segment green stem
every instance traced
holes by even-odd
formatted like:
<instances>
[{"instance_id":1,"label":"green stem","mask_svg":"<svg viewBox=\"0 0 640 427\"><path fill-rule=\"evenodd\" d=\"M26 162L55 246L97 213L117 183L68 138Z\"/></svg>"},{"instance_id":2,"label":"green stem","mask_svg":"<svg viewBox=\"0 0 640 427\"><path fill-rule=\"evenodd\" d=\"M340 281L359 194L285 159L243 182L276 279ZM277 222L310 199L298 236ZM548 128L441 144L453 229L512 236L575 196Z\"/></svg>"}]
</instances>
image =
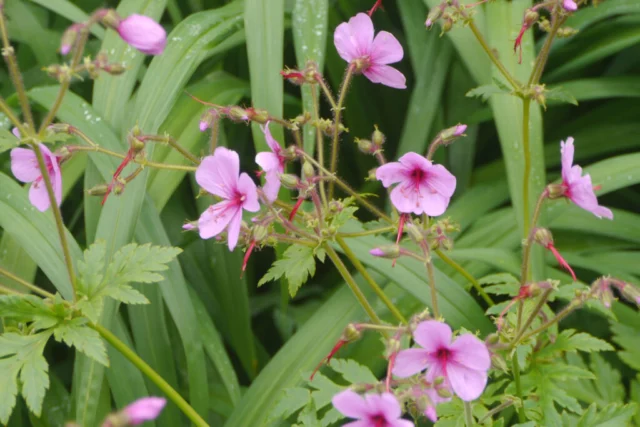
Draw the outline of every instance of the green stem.
<instances>
[{"instance_id":1,"label":"green stem","mask_svg":"<svg viewBox=\"0 0 640 427\"><path fill-rule=\"evenodd\" d=\"M10 76L18 97L19 102L22 110L23 116L28 125L28 133L33 134L35 126L32 114L21 73L18 66L15 55L15 51L10 43L5 20L4 11L0 8L0 32L2 39L3 47L2 52L8 67Z\"/></svg>"},{"instance_id":2,"label":"green stem","mask_svg":"<svg viewBox=\"0 0 640 427\"><path fill-rule=\"evenodd\" d=\"M530 278L529 261L535 233L533 231L538 221L542 208L544 202L548 196L548 191L546 188L539 197L532 217L531 224L532 229L529 232L525 237L523 253L523 258L521 270L521 278L520 285L523 286Z\"/></svg>"},{"instance_id":3,"label":"green stem","mask_svg":"<svg viewBox=\"0 0 640 427\"><path fill-rule=\"evenodd\" d=\"M380 234L394 231L396 228L393 226L384 227L375 229L358 232L342 233L338 233L338 236L342 238L353 238L366 236L371 235L376 235Z\"/></svg>"},{"instance_id":4,"label":"green stem","mask_svg":"<svg viewBox=\"0 0 640 427\"><path fill-rule=\"evenodd\" d=\"M526 421L523 404L523 398L522 387L520 377L520 370L519 363L515 352L512 358L512 369L516 391L516 395L520 400L521 404L517 408L519 423L525 423Z\"/></svg>"},{"instance_id":5,"label":"green stem","mask_svg":"<svg viewBox=\"0 0 640 427\"><path fill-rule=\"evenodd\" d=\"M317 126L315 130L317 141L316 142L317 158L318 164L324 167L324 138L320 129ZM319 102L318 98L316 85L311 84L311 92L313 108L313 119L317 121L320 117L319 112ZM322 201L324 206L327 207L328 206L328 202L325 190L325 186L324 181L320 181L319 186L319 190ZM322 171L319 172L322 174Z\"/></svg>"},{"instance_id":6,"label":"green stem","mask_svg":"<svg viewBox=\"0 0 640 427\"><path fill-rule=\"evenodd\" d=\"M530 184L531 162L529 131L530 109L530 98L523 98L523 121L522 125L524 164L524 172L522 188L523 200L523 225L524 223L523 232L523 237L525 240L528 236L530 231L529 214L529 190Z\"/></svg>"},{"instance_id":7,"label":"green stem","mask_svg":"<svg viewBox=\"0 0 640 427\"><path fill-rule=\"evenodd\" d=\"M199 427L208 427L207 423L188 403L181 395L143 360L107 329L102 326L97 324L89 323L90 327L98 332L102 337L125 357L155 384L191 421L195 425Z\"/></svg>"},{"instance_id":8,"label":"green stem","mask_svg":"<svg viewBox=\"0 0 640 427\"><path fill-rule=\"evenodd\" d=\"M528 86L530 86L538 83L544 70L548 58L552 43L557 33L568 17L558 18L555 13L552 13L552 23L551 28L543 45L538 55L528 82ZM557 4L555 7L560 8Z\"/></svg>"},{"instance_id":9,"label":"green stem","mask_svg":"<svg viewBox=\"0 0 640 427\"><path fill-rule=\"evenodd\" d=\"M160 169L181 171L194 172L198 169L196 167L183 165L166 164L148 161L144 158L139 160L134 158L131 161L142 166ZM97 146L92 146L88 147L82 146L69 146L69 151L74 152L80 151L91 152L97 152L122 159L124 159L128 156Z\"/></svg>"},{"instance_id":10,"label":"green stem","mask_svg":"<svg viewBox=\"0 0 640 427\"><path fill-rule=\"evenodd\" d=\"M485 52L488 56L492 62L506 79L516 92L521 90L521 86L513 76L509 72L506 68L498 59L491 48L488 45L486 41L475 24L472 19L469 19L468 22L469 27L480 44Z\"/></svg>"},{"instance_id":11,"label":"green stem","mask_svg":"<svg viewBox=\"0 0 640 427\"><path fill-rule=\"evenodd\" d=\"M324 94L332 109L334 111L337 107L336 103L332 94L330 90L325 81L320 74L316 74L315 77L316 81L323 91Z\"/></svg>"},{"instance_id":12,"label":"green stem","mask_svg":"<svg viewBox=\"0 0 640 427\"><path fill-rule=\"evenodd\" d=\"M174 149L184 157L191 162L196 165L200 165L200 159L199 159L188 151L183 147L173 138L169 136L151 135L146 135L140 138L141 140L146 141L153 141L167 144Z\"/></svg>"},{"instance_id":13,"label":"green stem","mask_svg":"<svg viewBox=\"0 0 640 427\"><path fill-rule=\"evenodd\" d=\"M529 327L533 322L546 302L553 289L551 288L544 291L544 292L540 297L533 311L522 327L518 330L516 335L512 343L513 348L520 340L524 333Z\"/></svg>"},{"instance_id":14,"label":"green stem","mask_svg":"<svg viewBox=\"0 0 640 427\"><path fill-rule=\"evenodd\" d=\"M484 290L477 280L461 266L439 249L434 250L438 256L447 264L453 268L470 282L472 285L489 306L495 305L495 302L491 298Z\"/></svg>"},{"instance_id":15,"label":"green stem","mask_svg":"<svg viewBox=\"0 0 640 427\"><path fill-rule=\"evenodd\" d=\"M337 167L339 148L339 142L341 118L343 105L355 68L355 66L352 62L347 69L342 84L337 104L334 110L334 128L331 153L330 170L331 175L335 174ZM329 199L332 199L334 190L334 182L330 180L329 187Z\"/></svg>"},{"instance_id":16,"label":"green stem","mask_svg":"<svg viewBox=\"0 0 640 427\"><path fill-rule=\"evenodd\" d=\"M478 420L478 424L481 425L486 421L490 419L494 415L513 405L514 401L511 399L505 401L499 405L493 408L489 411L481 418Z\"/></svg>"},{"instance_id":17,"label":"green stem","mask_svg":"<svg viewBox=\"0 0 640 427\"><path fill-rule=\"evenodd\" d=\"M523 336L519 341L524 341L537 334L547 329L560 321L577 309L583 305L582 300L577 302L573 302L568 305L556 315L556 316L532 331Z\"/></svg>"},{"instance_id":18,"label":"green stem","mask_svg":"<svg viewBox=\"0 0 640 427\"><path fill-rule=\"evenodd\" d=\"M20 131L21 135L26 135L26 129L23 124L19 119L13 112L12 110L6 102L4 98L0 96L0 111L2 111L17 129Z\"/></svg>"},{"instance_id":19,"label":"green stem","mask_svg":"<svg viewBox=\"0 0 640 427\"><path fill-rule=\"evenodd\" d=\"M32 291L46 298L51 298L52 300L56 296L26 281L18 276L7 270L1 267L0 268L0 275L4 276L10 279Z\"/></svg>"},{"instance_id":20,"label":"green stem","mask_svg":"<svg viewBox=\"0 0 640 427\"><path fill-rule=\"evenodd\" d=\"M363 277L371 287L375 293L399 322L406 324L407 321L400 311L386 295L382 289L375 281L364 266L346 243L341 237L335 237L336 241L343 251L345 256L347 257L356 269Z\"/></svg>"},{"instance_id":21,"label":"green stem","mask_svg":"<svg viewBox=\"0 0 640 427\"><path fill-rule=\"evenodd\" d=\"M475 425L473 416L472 412L471 403L467 401L463 402L464 409L464 413L465 423L466 427L472 427Z\"/></svg>"},{"instance_id":22,"label":"green stem","mask_svg":"<svg viewBox=\"0 0 640 427\"><path fill-rule=\"evenodd\" d=\"M0 284L0 293L2 293L10 295L16 295L20 296L25 295L24 293L20 292L10 288L11 287L5 286Z\"/></svg>"},{"instance_id":23,"label":"green stem","mask_svg":"<svg viewBox=\"0 0 640 427\"><path fill-rule=\"evenodd\" d=\"M381 318L379 318L361 290L336 252L329 244L325 243L324 247L328 255L347 284L364 310L368 315L373 323L378 324L382 324Z\"/></svg>"},{"instance_id":24,"label":"green stem","mask_svg":"<svg viewBox=\"0 0 640 427\"><path fill-rule=\"evenodd\" d=\"M433 317L437 320L440 316L437 298L437 293L434 270L430 249L427 243L423 241L421 244L422 249L425 256L425 262L428 278L430 289L432 305Z\"/></svg>"},{"instance_id":25,"label":"green stem","mask_svg":"<svg viewBox=\"0 0 640 427\"><path fill-rule=\"evenodd\" d=\"M65 260L66 265L68 272L72 289L72 295L74 303L77 299L76 290L76 279L75 272L66 235L66 231L52 185L48 170L43 157L39 144L33 144L33 149L36 155L43 180L46 187L50 202L50 206L53 212L56 225Z\"/></svg>"}]
</instances>

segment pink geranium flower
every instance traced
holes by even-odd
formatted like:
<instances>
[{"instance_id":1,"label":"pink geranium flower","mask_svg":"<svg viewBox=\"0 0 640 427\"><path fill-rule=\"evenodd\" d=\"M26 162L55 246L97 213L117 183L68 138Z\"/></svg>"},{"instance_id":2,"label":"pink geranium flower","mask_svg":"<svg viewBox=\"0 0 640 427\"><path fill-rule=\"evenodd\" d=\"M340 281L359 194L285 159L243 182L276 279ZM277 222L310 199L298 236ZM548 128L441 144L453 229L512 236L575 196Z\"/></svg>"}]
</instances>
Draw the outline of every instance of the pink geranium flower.
<instances>
[{"instance_id":1,"label":"pink geranium flower","mask_svg":"<svg viewBox=\"0 0 640 427\"><path fill-rule=\"evenodd\" d=\"M390 162L378 168L376 172L376 178L381 181L384 186L388 187L395 183L399 184L391 192L391 201L398 210L403 213L414 213L418 215L424 213L430 216L438 216L444 213L456 188L456 179L443 165L435 165L424 157L414 152L410 152L401 157L398 162Z\"/></svg>"},{"instance_id":2,"label":"pink geranium flower","mask_svg":"<svg viewBox=\"0 0 640 427\"><path fill-rule=\"evenodd\" d=\"M246 173L239 174L239 157L236 152L223 147L218 147L212 156L205 157L196 171L196 180L200 186L213 195L220 197L224 200L209 207L200 217L198 224L198 228L201 238L207 239L217 235L226 229L228 233L228 246L230 250L234 249L238 241L241 225L243 209L252 212L258 211L260 207L258 200L256 185Z\"/></svg>"},{"instance_id":3,"label":"pink geranium flower","mask_svg":"<svg viewBox=\"0 0 640 427\"><path fill-rule=\"evenodd\" d=\"M336 29L334 35L334 43L339 54L344 60L356 65L356 71L363 74L374 83L380 83L390 87L401 89L406 88L406 80L403 74L394 68L386 65L400 61L403 57L403 48L395 37L390 33L382 31L374 38L374 27L371 19L366 13L360 13L350 19L348 23L342 23Z\"/></svg>"},{"instance_id":4,"label":"pink geranium flower","mask_svg":"<svg viewBox=\"0 0 640 427\"><path fill-rule=\"evenodd\" d=\"M463 401L471 401L477 399L482 393L486 385L488 377L487 372L491 365L490 354L485 344L473 334L463 334L452 341L452 330L447 324L432 320L420 323L414 332L413 337L416 343L422 347L404 350L398 353L393 371L393 374L399 377L408 377L427 369L426 380L433 384L438 377L443 377L445 386L450 387Z\"/></svg>"},{"instance_id":5,"label":"pink geranium flower","mask_svg":"<svg viewBox=\"0 0 640 427\"><path fill-rule=\"evenodd\" d=\"M11 170L15 177L22 182L28 183L32 183L29 192L29 199L32 205L42 212L46 211L50 206L50 201L46 186L43 179L34 150L23 148L13 148L10 153L11 159ZM60 161L58 157L51 153L47 146L40 144L39 146L42 153L49 177L51 181L58 207L62 200L62 176L60 168Z\"/></svg>"},{"instance_id":6,"label":"pink geranium flower","mask_svg":"<svg viewBox=\"0 0 640 427\"><path fill-rule=\"evenodd\" d=\"M410 421L401 419L402 411L399 403L393 394L389 393L384 393L380 395L374 394L369 394L363 397L351 390L346 390L333 397L332 402L335 408L344 415L358 420L346 424L342 427L412 427L415 425Z\"/></svg>"},{"instance_id":7,"label":"pink geranium flower","mask_svg":"<svg viewBox=\"0 0 640 427\"><path fill-rule=\"evenodd\" d=\"M151 18L146 16L136 14L132 14L118 23L117 31L122 39L131 46L145 54L158 55L163 52L167 41L166 32L163 27Z\"/></svg>"},{"instance_id":8,"label":"pink geranium flower","mask_svg":"<svg viewBox=\"0 0 640 427\"><path fill-rule=\"evenodd\" d=\"M261 127L271 152L261 152L256 155L255 160L258 165L262 168L266 175L265 178L266 182L263 188L266 197L271 203L277 199L279 190L281 185L280 177L284 172L285 158L284 151L278 142L272 136L269 129L269 121Z\"/></svg>"},{"instance_id":9,"label":"pink geranium flower","mask_svg":"<svg viewBox=\"0 0 640 427\"><path fill-rule=\"evenodd\" d=\"M150 421L157 418L166 404L166 399L157 397L145 397L137 400L124 408L123 413L126 415L128 424L133 426L141 424L146 421Z\"/></svg>"},{"instance_id":10,"label":"pink geranium flower","mask_svg":"<svg viewBox=\"0 0 640 427\"><path fill-rule=\"evenodd\" d=\"M568 137L566 143L561 140L562 178L562 183L563 195L580 207L592 213L600 218L604 217L609 219L613 219L613 214L611 210L605 207L599 205L594 191L590 175L588 174L582 176L582 168L577 165L573 165L574 153L574 137Z\"/></svg>"}]
</instances>

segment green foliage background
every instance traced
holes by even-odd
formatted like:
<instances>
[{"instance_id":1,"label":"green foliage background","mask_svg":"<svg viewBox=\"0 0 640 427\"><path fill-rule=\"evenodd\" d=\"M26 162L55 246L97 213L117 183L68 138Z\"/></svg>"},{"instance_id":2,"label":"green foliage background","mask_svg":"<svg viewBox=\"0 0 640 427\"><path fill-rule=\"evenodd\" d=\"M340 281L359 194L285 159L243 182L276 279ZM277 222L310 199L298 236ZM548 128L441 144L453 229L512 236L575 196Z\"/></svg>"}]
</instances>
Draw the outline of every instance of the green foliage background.
<instances>
[{"instance_id":1,"label":"green foliage background","mask_svg":"<svg viewBox=\"0 0 640 427\"><path fill-rule=\"evenodd\" d=\"M298 385L331 348L348 322L364 319L364 314L333 269L321 266L292 302L287 296L287 286L274 282L258 288L256 284L277 256L268 250L254 255L243 278L239 277L243 254L181 232L183 220L196 218L208 201L194 199L198 186L183 172L147 171L101 208L99 198L83 197L83 190L109 180L118 163L101 155L76 156L64 166L65 201L62 207L75 259L81 259L81 250L99 238L107 241L108 257L130 241L179 246L185 251L170 265L160 285L135 286L152 304L119 309L115 303L106 304L100 321L140 355L214 425L236 426L263 425L285 388ZM40 68L61 60L56 53L62 31L73 21L83 20L96 7L113 6L124 16L136 12L158 18L170 32L166 53L151 60L128 47L114 34L96 28L89 52L106 51L112 60L124 62L129 69L125 75L75 83L57 118L77 127L106 148L124 152L126 132L137 122L146 134L168 132L196 155L206 151L207 138L196 126L204 107L190 99L184 91L215 104L250 104L290 118L311 102L309 94L282 81L279 70L313 59L325 63L324 74L336 88L346 67L333 48L332 31L339 23L372 6L371 0L236 0L122 0L8 0L6 6L9 25L31 101L43 111L52 105L58 89ZM521 102L505 95L494 95L487 104L464 96L471 88L490 83L494 72L467 28L457 28L444 38L423 27L430 0L384 0L385 11L374 14L375 27L393 32L405 47L405 59L397 66L408 78L408 90L397 91L356 78L348 96L345 120L350 132L343 139L340 174L363 192L380 192L379 184L363 180L374 161L358 153L353 137L367 138L376 123L387 136L385 151L389 159L407 151L425 152L430 139L442 128L461 122L469 125L466 138L439 153L437 160L447 165L458 178L458 188L448 214L462 225L451 256L477 278L499 270L518 274L523 204L521 189ZM559 175L559 141L571 135L576 138L576 159L600 186L601 203L614 209L615 220L608 223L561 201L550 204L542 221L553 230L557 246L585 282L605 273L639 283L640 203L639 190L640 4L635 0L607 0L599 6L580 9L567 23L581 32L554 45L543 81L551 88L561 86L578 100L579 106L550 102L546 112L535 109L531 126L533 162L532 197ZM121 407L138 397L159 393L129 362L109 347L110 369L52 342L44 350L50 365L51 383L40 419L30 415L21 401L9 425L57 426L71 418L86 426L95 425L113 407ZM35 213L10 177L8 153L0 154L0 226L0 265L63 296L70 290L50 215ZM612 341L620 351L567 361L573 366L593 365L595 374L614 380L609 388L587 379L571 379L563 388L584 406L640 399L638 334L640 319L627 305L614 303L614 318L595 308L575 314L561 324ZM479 26L504 63L517 77L527 76L543 35L525 37L522 66L511 49L528 1L496 1L476 16ZM353 248L406 315L422 309L430 297L421 267L404 259L394 268L367 255L376 238L354 240ZM487 308L461 277L442 263L437 276L443 313L452 326L489 333L493 327L483 313ZM224 123L223 141L241 154L243 169L252 171L254 153L265 145L260 132L254 127ZM381 343L373 337L348 347L341 356L354 358L378 373L383 366ZM534 276L566 279L566 275L539 251L534 262ZM169 404L156 426L180 426L185 422L177 408ZM180 163L179 155L162 146L153 151L153 160ZM0 69L0 93L17 106L5 68ZM282 129L274 129L274 136L282 141Z\"/></svg>"}]
</instances>

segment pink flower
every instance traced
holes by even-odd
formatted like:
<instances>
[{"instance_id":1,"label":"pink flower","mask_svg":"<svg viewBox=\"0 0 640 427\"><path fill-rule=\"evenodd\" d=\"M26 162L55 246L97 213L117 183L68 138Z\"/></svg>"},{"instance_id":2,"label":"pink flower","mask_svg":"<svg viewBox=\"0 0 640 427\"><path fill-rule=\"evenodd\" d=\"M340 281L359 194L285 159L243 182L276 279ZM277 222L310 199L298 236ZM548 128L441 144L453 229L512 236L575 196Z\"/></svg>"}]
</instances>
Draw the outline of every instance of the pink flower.
<instances>
[{"instance_id":1,"label":"pink flower","mask_svg":"<svg viewBox=\"0 0 640 427\"><path fill-rule=\"evenodd\" d=\"M146 16L136 14L132 14L119 22L117 29L120 36L125 42L143 53L153 55L158 55L162 53L166 45L167 40L166 36L166 32L163 27L151 18Z\"/></svg>"},{"instance_id":2,"label":"pink flower","mask_svg":"<svg viewBox=\"0 0 640 427\"><path fill-rule=\"evenodd\" d=\"M212 156L205 157L196 171L196 180L200 186L210 193L225 199L209 207L199 218L198 227L201 238L206 239L216 236L226 229L228 233L228 246L230 250L234 249L238 241L241 225L243 209L253 213L260 209L255 182L245 173L239 174L239 157L236 152L223 147L218 147Z\"/></svg>"},{"instance_id":3,"label":"pink flower","mask_svg":"<svg viewBox=\"0 0 640 427\"><path fill-rule=\"evenodd\" d=\"M128 425L139 425L146 421L150 421L156 419L166 404L166 399L157 397L145 397L137 400L123 409L123 412L127 418Z\"/></svg>"},{"instance_id":4,"label":"pink flower","mask_svg":"<svg viewBox=\"0 0 640 427\"><path fill-rule=\"evenodd\" d=\"M29 199L32 205L42 212L46 211L50 206L50 199L40 170L35 152L31 149L19 148L13 148L10 153L11 159L11 170L15 177L22 182L28 183L32 183L29 193ZM62 176L58 158L43 144L38 145L42 153L49 177L51 181L58 207L62 200Z\"/></svg>"},{"instance_id":5,"label":"pink flower","mask_svg":"<svg viewBox=\"0 0 640 427\"><path fill-rule=\"evenodd\" d=\"M445 386L450 387L463 401L471 401L476 399L482 394L488 379L487 372L491 365L490 354L485 344L472 334L462 334L452 342L452 332L450 327L444 323L432 320L419 323L413 335L414 339L422 348L415 348L404 350L398 353L393 371L394 375L402 378L411 376L427 368L426 380L433 384L438 377L443 377Z\"/></svg>"},{"instance_id":6,"label":"pink flower","mask_svg":"<svg viewBox=\"0 0 640 427\"><path fill-rule=\"evenodd\" d=\"M265 194L270 203L277 199L279 190L281 185L280 175L284 173L285 158L282 147L272 136L269 129L269 121L266 124L261 127L271 152L261 152L256 155L255 160L258 165L263 169L266 174L265 178L266 182L263 188Z\"/></svg>"},{"instance_id":7,"label":"pink flower","mask_svg":"<svg viewBox=\"0 0 640 427\"><path fill-rule=\"evenodd\" d=\"M604 217L609 219L613 219L613 213L608 208L598 205L597 199L594 191L590 175L588 174L582 176L582 168L577 165L573 165L574 153L574 141L573 137L568 137L566 143L561 140L562 178L562 182L561 186L565 197L569 198L575 204L600 218Z\"/></svg>"},{"instance_id":8,"label":"pink flower","mask_svg":"<svg viewBox=\"0 0 640 427\"><path fill-rule=\"evenodd\" d=\"M391 201L400 212L420 214L425 213L430 216L438 216L444 213L456 188L456 179L443 165L434 165L424 157L414 152L409 152L401 157L398 162L390 162L378 168L376 172L376 178L381 181L385 188L395 183L400 183L391 192Z\"/></svg>"},{"instance_id":9,"label":"pink flower","mask_svg":"<svg viewBox=\"0 0 640 427\"><path fill-rule=\"evenodd\" d=\"M410 421L401 419L402 412L400 405L393 394L389 393L384 393L380 395L374 394L369 394L363 397L351 390L346 390L333 397L332 402L335 408L344 415L359 420L348 423L342 427L412 427L415 425Z\"/></svg>"},{"instance_id":10,"label":"pink flower","mask_svg":"<svg viewBox=\"0 0 640 427\"><path fill-rule=\"evenodd\" d=\"M390 87L401 89L406 88L406 79L402 73L386 64L398 62L403 58L403 48L395 37L390 33L382 31L374 38L374 28L370 17L364 13L360 13L350 19L348 23L342 23L336 29L334 35L334 43L339 54L345 61L356 65L356 71L363 73L372 83L380 83Z\"/></svg>"},{"instance_id":11,"label":"pink flower","mask_svg":"<svg viewBox=\"0 0 640 427\"><path fill-rule=\"evenodd\" d=\"M577 10L579 8L574 0L564 0L563 3L563 8L567 11L572 12Z\"/></svg>"},{"instance_id":12,"label":"pink flower","mask_svg":"<svg viewBox=\"0 0 640 427\"><path fill-rule=\"evenodd\" d=\"M436 408L438 404L450 401L452 397L442 397L438 392L438 388L434 387L424 388L416 385L412 390L413 397L417 400L420 406L420 400L424 399L423 396L426 396L427 403L423 412L426 417L434 423L437 422L438 418ZM441 385L439 388L443 388Z\"/></svg>"}]
</instances>

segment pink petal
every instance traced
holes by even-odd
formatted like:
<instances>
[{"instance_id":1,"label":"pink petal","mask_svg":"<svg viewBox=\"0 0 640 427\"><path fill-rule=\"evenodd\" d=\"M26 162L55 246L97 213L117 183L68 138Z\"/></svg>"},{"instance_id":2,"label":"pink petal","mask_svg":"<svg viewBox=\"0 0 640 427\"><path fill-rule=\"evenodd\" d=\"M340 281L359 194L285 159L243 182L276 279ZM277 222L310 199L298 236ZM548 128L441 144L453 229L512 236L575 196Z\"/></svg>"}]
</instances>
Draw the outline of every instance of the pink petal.
<instances>
[{"instance_id":1,"label":"pink petal","mask_svg":"<svg viewBox=\"0 0 640 427\"><path fill-rule=\"evenodd\" d=\"M248 174L244 173L239 176L237 187L237 191L244 196L244 200L242 204L242 208L250 212L257 212L260 208L258 200L257 189L255 184Z\"/></svg>"},{"instance_id":2,"label":"pink petal","mask_svg":"<svg viewBox=\"0 0 640 427\"><path fill-rule=\"evenodd\" d=\"M366 420L359 420L357 421L350 422L348 423L343 425L342 427L372 427L372 425L370 421Z\"/></svg>"},{"instance_id":3,"label":"pink petal","mask_svg":"<svg viewBox=\"0 0 640 427\"><path fill-rule=\"evenodd\" d=\"M407 178L405 176L407 169L407 167L401 163L397 162L390 162L377 168L376 173L376 179L381 180L384 187L388 187L393 184L399 182L403 181Z\"/></svg>"},{"instance_id":4,"label":"pink petal","mask_svg":"<svg viewBox=\"0 0 640 427\"><path fill-rule=\"evenodd\" d=\"M47 165L49 162L52 166L52 171L50 176L55 197L58 206L60 206L62 199L62 175L58 158L54 155L43 145L40 147L44 147L43 154L45 155L45 159L48 155L48 160Z\"/></svg>"},{"instance_id":5,"label":"pink petal","mask_svg":"<svg viewBox=\"0 0 640 427\"><path fill-rule=\"evenodd\" d=\"M280 176L281 174L276 170L270 170L265 177L265 183L263 187L263 190L268 201L272 203L278 198L279 191L281 186Z\"/></svg>"},{"instance_id":6,"label":"pink petal","mask_svg":"<svg viewBox=\"0 0 640 427\"><path fill-rule=\"evenodd\" d=\"M133 14L122 20L118 26L117 30L122 39L131 46L146 54L154 55L158 55L163 52L167 42L166 33L163 27L151 18L146 16Z\"/></svg>"},{"instance_id":7,"label":"pink petal","mask_svg":"<svg viewBox=\"0 0 640 427\"><path fill-rule=\"evenodd\" d=\"M426 172L432 167L432 163L425 157L417 153L413 152L408 152L399 158L399 162L407 167L407 169L411 169L418 168Z\"/></svg>"},{"instance_id":8,"label":"pink petal","mask_svg":"<svg viewBox=\"0 0 640 427\"><path fill-rule=\"evenodd\" d=\"M379 83L397 89L406 89L406 78L401 72L394 68L387 65L381 65L375 64L362 71L363 73L372 83Z\"/></svg>"},{"instance_id":9,"label":"pink petal","mask_svg":"<svg viewBox=\"0 0 640 427\"><path fill-rule=\"evenodd\" d=\"M42 176L41 175L36 155L34 151L30 149L20 148L13 148L10 153L11 161L11 169L14 176L22 182L31 182Z\"/></svg>"},{"instance_id":10,"label":"pink petal","mask_svg":"<svg viewBox=\"0 0 640 427\"><path fill-rule=\"evenodd\" d=\"M414 427L414 423L408 420L401 419L397 419L390 422L388 421L387 425L390 427Z\"/></svg>"},{"instance_id":11,"label":"pink petal","mask_svg":"<svg viewBox=\"0 0 640 427\"><path fill-rule=\"evenodd\" d=\"M144 422L156 419L166 404L166 400L164 398L152 397L139 399L126 407L123 411L127 416L128 425L138 425Z\"/></svg>"},{"instance_id":12,"label":"pink petal","mask_svg":"<svg viewBox=\"0 0 640 427\"><path fill-rule=\"evenodd\" d=\"M442 215L446 210L450 202L450 198L434 191L434 190L425 185L421 185L418 201L419 208L413 211L417 214L425 213L430 216L435 217Z\"/></svg>"},{"instance_id":13,"label":"pink petal","mask_svg":"<svg viewBox=\"0 0 640 427\"><path fill-rule=\"evenodd\" d=\"M397 354L392 373L397 377L404 378L411 376L418 373L427 368L429 358L429 354L426 350L418 348L412 348L410 349L402 350Z\"/></svg>"},{"instance_id":14,"label":"pink petal","mask_svg":"<svg viewBox=\"0 0 640 427\"><path fill-rule=\"evenodd\" d=\"M399 42L392 34L385 31L381 31L376 35L371 48L370 58L373 64L384 65L400 61L403 57L403 48Z\"/></svg>"},{"instance_id":15,"label":"pink petal","mask_svg":"<svg viewBox=\"0 0 640 427\"><path fill-rule=\"evenodd\" d=\"M374 27L371 19L366 13L359 13L348 21L351 33L351 38L359 56L364 56L370 54L374 36Z\"/></svg>"},{"instance_id":16,"label":"pink petal","mask_svg":"<svg viewBox=\"0 0 640 427\"><path fill-rule=\"evenodd\" d=\"M12 134L18 139L21 139L21 135L20 131L17 127L13 127L11 130Z\"/></svg>"},{"instance_id":17,"label":"pink petal","mask_svg":"<svg viewBox=\"0 0 640 427\"><path fill-rule=\"evenodd\" d=\"M414 341L415 341L429 353L433 353L442 348L449 348L451 341L452 333L451 329L447 324L433 320L430 320L419 323L413 334Z\"/></svg>"},{"instance_id":18,"label":"pink petal","mask_svg":"<svg viewBox=\"0 0 640 427\"><path fill-rule=\"evenodd\" d=\"M447 197L451 197L455 191L456 185L456 177L448 171L443 165L433 165L428 170L427 179L429 188L430 187L442 195Z\"/></svg>"},{"instance_id":19,"label":"pink petal","mask_svg":"<svg viewBox=\"0 0 640 427\"><path fill-rule=\"evenodd\" d=\"M428 419L434 423L438 421L437 413L436 412L436 408L433 406L428 406L425 411L424 414Z\"/></svg>"},{"instance_id":20,"label":"pink petal","mask_svg":"<svg viewBox=\"0 0 640 427\"><path fill-rule=\"evenodd\" d=\"M265 137L267 143L270 148L273 152L273 153L278 154L282 149L280 145L273 137L269 129L269 123L271 122L267 122L265 125L261 125L261 129Z\"/></svg>"},{"instance_id":21,"label":"pink petal","mask_svg":"<svg viewBox=\"0 0 640 427\"><path fill-rule=\"evenodd\" d=\"M211 206L201 214L198 223L200 237L204 239L208 239L221 233L225 229L237 212L241 211L240 207L234 205L227 201L223 201Z\"/></svg>"},{"instance_id":22,"label":"pink petal","mask_svg":"<svg viewBox=\"0 0 640 427\"><path fill-rule=\"evenodd\" d=\"M403 183L395 187L390 194L390 199L393 205L402 213L414 213L418 215L423 213L423 207L422 209L420 194L414 184L410 183Z\"/></svg>"},{"instance_id":23,"label":"pink petal","mask_svg":"<svg viewBox=\"0 0 640 427\"><path fill-rule=\"evenodd\" d=\"M562 173L562 177L564 182L569 183L570 181L570 173L573 162L574 156L574 137L568 137L566 141L567 142L561 141L561 151Z\"/></svg>"},{"instance_id":24,"label":"pink petal","mask_svg":"<svg viewBox=\"0 0 640 427\"><path fill-rule=\"evenodd\" d=\"M239 158L237 153L224 147L218 147L212 156L205 157L196 171L196 180L200 186L210 193L226 199L231 199L234 195L238 184L239 166Z\"/></svg>"},{"instance_id":25,"label":"pink petal","mask_svg":"<svg viewBox=\"0 0 640 427\"><path fill-rule=\"evenodd\" d=\"M388 422L399 418L402 413L399 403L393 394L386 392L380 395L376 394L366 394L365 399L369 408L369 414L382 414Z\"/></svg>"},{"instance_id":26,"label":"pink petal","mask_svg":"<svg viewBox=\"0 0 640 427\"><path fill-rule=\"evenodd\" d=\"M564 0L563 3L563 8L566 10L571 12L576 10L579 8L578 7L574 0Z\"/></svg>"},{"instance_id":27,"label":"pink petal","mask_svg":"<svg viewBox=\"0 0 640 427\"><path fill-rule=\"evenodd\" d=\"M258 152L255 158L255 162L266 172L273 170L279 170L281 173L283 169L281 164L280 159L277 155L271 152L265 152Z\"/></svg>"},{"instance_id":28,"label":"pink petal","mask_svg":"<svg viewBox=\"0 0 640 427\"><path fill-rule=\"evenodd\" d=\"M227 236L229 250L232 251L234 250L236 246L238 241L242 223L242 210L240 209L236 211L236 212L229 223L227 230L228 238Z\"/></svg>"},{"instance_id":29,"label":"pink petal","mask_svg":"<svg viewBox=\"0 0 640 427\"><path fill-rule=\"evenodd\" d=\"M29 191L29 199L31 204L36 207L39 211L43 212L47 210L50 206L50 201L47 189L44 181L40 180L32 184Z\"/></svg>"},{"instance_id":30,"label":"pink petal","mask_svg":"<svg viewBox=\"0 0 640 427\"><path fill-rule=\"evenodd\" d=\"M470 369L487 371L491 365L491 361L489 352L484 342L472 334L467 333L456 338L449 348L452 354L451 360Z\"/></svg>"},{"instance_id":31,"label":"pink petal","mask_svg":"<svg viewBox=\"0 0 640 427\"><path fill-rule=\"evenodd\" d=\"M366 417L368 414L368 407L363 397L351 390L348 389L335 395L332 399L332 404L339 412L348 417L361 419Z\"/></svg>"},{"instance_id":32,"label":"pink petal","mask_svg":"<svg viewBox=\"0 0 640 427\"><path fill-rule=\"evenodd\" d=\"M575 204L599 217L605 217L610 219L614 218L612 212L608 209L599 205L593 187L591 179L589 174L588 174L572 182L569 188L569 197Z\"/></svg>"},{"instance_id":33,"label":"pink petal","mask_svg":"<svg viewBox=\"0 0 640 427\"><path fill-rule=\"evenodd\" d=\"M351 31L348 23L345 22L339 25L336 29L334 33L334 44L341 58L348 62L350 62L358 57L358 51L351 38Z\"/></svg>"},{"instance_id":34,"label":"pink petal","mask_svg":"<svg viewBox=\"0 0 640 427\"><path fill-rule=\"evenodd\" d=\"M447 377L455 394L465 401L471 401L477 399L482 393L487 383L488 377L486 371L480 371L471 369L451 361L447 366Z\"/></svg>"}]
</instances>

